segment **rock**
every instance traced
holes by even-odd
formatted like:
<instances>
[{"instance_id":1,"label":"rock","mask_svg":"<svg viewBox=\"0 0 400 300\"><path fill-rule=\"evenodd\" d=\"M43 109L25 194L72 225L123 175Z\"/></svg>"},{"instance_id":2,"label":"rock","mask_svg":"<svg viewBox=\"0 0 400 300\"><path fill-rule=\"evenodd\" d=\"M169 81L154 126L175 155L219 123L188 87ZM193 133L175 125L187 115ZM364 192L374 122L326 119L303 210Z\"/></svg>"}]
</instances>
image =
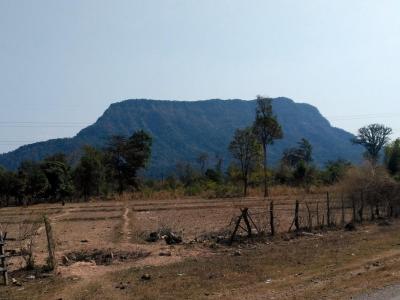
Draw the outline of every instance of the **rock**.
<instances>
[{"instance_id":1,"label":"rock","mask_svg":"<svg viewBox=\"0 0 400 300\"><path fill-rule=\"evenodd\" d=\"M11 279L13 285L21 287L22 285L22 283L18 281L14 278Z\"/></svg>"},{"instance_id":2,"label":"rock","mask_svg":"<svg viewBox=\"0 0 400 300\"><path fill-rule=\"evenodd\" d=\"M182 243L182 238L174 233L173 232L169 232L163 237L167 244L169 245L178 244Z\"/></svg>"},{"instance_id":3,"label":"rock","mask_svg":"<svg viewBox=\"0 0 400 300\"><path fill-rule=\"evenodd\" d=\"M82 243L86 243L90 242L86 239L79 241Z\"/></svg>"},{"instance_id":4,"label":"rock","mask_svg":"<svg viewBox=\"0 0 400 300\"><path fill-rule=\"evenodd\" d=\"M242 254L240 250L236 250L233 255L236 256L241 256Z\"/></svg>"},{"instance_id":5,"label":"rock","mask_svg":"<svg viewBox=\"0 0 400 300\"><path fill-rule=\"evenodd\" d=\"M348 231L352 231L356 230L356 227L354 223L351 222L345 225L345 230Z\"/></svg>"},{"instance_id":6,"label":"rock","mask_svg":"<svg viewBox=\"0 0 400 300\"><path fill-rule=\"evenodd\" d=\"M151 276L148 274L143 274L141 278L143 281L147 281L151 280Z\"/></svg>"},{"instance_id":7,"label":"rock","mask_svg":"<svg viewBox=\"0 0 400 300\"><path fill-rule=\"evenodd\" d=\"M157 232L151 232L147 238L146 241L149 242L155 242L159 240L159 236Z\"/></svg>"},{"instance_id":8,"label":"rock","mask_svg":"<svg viewBox=\"0 0 400 300\"><path fill-rule=\"evenodd\" d=\"M377 261L372 264L374 267L378 267L382 265L381 264L379 261Z\"/></svg>"},{"instance_id":9,"label":"rock","mask_svg":"<svg viewBox=\"0 0 400 300\"><path fill-rule=\"evenodd\" d=\"M159 256L169 256L167 257L172 256L171 252L169 251L163 251L159 253Z\"/></svg>"},{"instance_id":10,"label":"rock","mask_svg":"<svg viewBox=\"0 0 400 300\"><path fill-rule=\"evenodd\" d=\"M122 290L126 289L127 287L127 285L122 282L120 282L115 288Z\"/></svg>"},{"instance_id":11,"label":"rock","mask_svg":"<svg viewBox=\"0 0 400 300\"><path fill-rule=\"evenodd\" d=\"M31 280L33 280L37 278L33 275L30 275L25 278Z\"/></svg>"}]
</instances>

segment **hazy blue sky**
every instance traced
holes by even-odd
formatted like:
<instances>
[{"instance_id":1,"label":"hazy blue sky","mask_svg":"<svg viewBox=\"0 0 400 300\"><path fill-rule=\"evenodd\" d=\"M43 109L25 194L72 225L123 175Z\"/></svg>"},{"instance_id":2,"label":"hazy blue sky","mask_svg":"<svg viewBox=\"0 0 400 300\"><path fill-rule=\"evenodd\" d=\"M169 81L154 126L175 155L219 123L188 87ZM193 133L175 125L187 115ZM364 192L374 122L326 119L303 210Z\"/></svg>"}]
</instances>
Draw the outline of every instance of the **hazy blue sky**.
<instances>
[{"instance_id":1,"label":"hazy blue sky","mask_svg":"<svg viewBox=\"0 0 400 300\"><path fill-rule=\"evenodd\" d=\"M0 0L0 152L11 150L22 144L57 137L72 136L81 128L95 121L112 102L130 98L184 99L231 98L253 99L257 94L289 97L298 102L305 102L315 105L335 125L353 132L362 125L373 122L385 123L395 129L396 135L400 135L400 16L400 1L337 0L333 1L269 1L199 0L85 1Z\"/></svg>"}]
</instances>

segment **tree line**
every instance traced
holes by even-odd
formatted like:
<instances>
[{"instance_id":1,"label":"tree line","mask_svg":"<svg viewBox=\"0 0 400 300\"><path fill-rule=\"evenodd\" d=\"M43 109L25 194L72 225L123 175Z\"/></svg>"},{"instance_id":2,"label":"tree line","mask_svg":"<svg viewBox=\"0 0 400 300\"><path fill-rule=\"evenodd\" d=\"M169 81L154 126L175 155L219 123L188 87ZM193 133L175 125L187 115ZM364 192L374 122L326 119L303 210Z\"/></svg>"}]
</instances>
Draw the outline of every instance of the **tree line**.
<instances>
[{"instance_id":1,"label":"tree line","mask_svg":"<svg viewBox=\"0 0 400 300\"><path fill-rule=\"evenodd\" d=\"M90 146L84 146L82 155L77 165L72 168L64 154L56 154L48 157L40 162L26 161L22 162L16 172L8 171L0 168L0 205L27 205L42 202L63 202L67 199L74 197L80 197L86 199L90 197L103 195L114 192L122 193L128 189L139 189L138 172L146 167L151 155L152 137L141 129L128 138L121 136L112 136L104 149L100 150Z\"/></svg>"},{"instance_id":2,"label":"tree line","mask_svg":"<svg viewBox=\"0 0 400 300\"><path fill-rule=\"evenodd\" d=\"M268 187L272 173L275 183L303 186L308 192L311 185L320 182L327 184L333 184L340 180L351 166L350 162L341 159L326 163L324 170L320 170L314 165L312 156L313 148L309 141L304 138L299 141L297 146L284 151L278 168L270 172L267 165L268 149L276 140L283 138L283 130L272 110L272 99L258 96L254 122L251 126L243 129L237 129L230 144L229 149L236 162L239 177L243 185L243 195L246 196L249 182L253 173L262 166L264 197L268 197ZM390 144L390 137L392 129L381 124L371 124L360 129L352 142L365 148L364 157L371 165L374 170L379 166L381 152L384 152L384 165L394 178L400 179L400 138Z\"/></svg>"}]
</instances>

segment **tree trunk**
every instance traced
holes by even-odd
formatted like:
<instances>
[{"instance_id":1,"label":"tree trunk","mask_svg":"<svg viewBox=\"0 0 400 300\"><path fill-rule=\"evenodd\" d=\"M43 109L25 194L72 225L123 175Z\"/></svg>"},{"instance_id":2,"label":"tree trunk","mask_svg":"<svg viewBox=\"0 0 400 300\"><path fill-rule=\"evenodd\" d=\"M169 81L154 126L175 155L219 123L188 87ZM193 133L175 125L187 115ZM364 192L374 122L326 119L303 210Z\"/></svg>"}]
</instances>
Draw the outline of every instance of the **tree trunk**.
<instances>
[{"instance_id":1,"label":"tree trunk","mask_svg":"<svg viewBox=\"0 0 400 300\"><path fill-rule=\"evenodd\" d=\"M244 191L243 194L245 198L247 195L247 187L248 183L247 174L244 179Z\"/></svg>"},{"instance_id":2,"label":"tree trunk","mask_svg":"<svg viewBox=\"0 0 400 300\"><path fill-rule=\"evenodd\" d=\"M263 169L264 173L264 198L269 197L269 193L267 179L267 148L265 144L263 144L264 163Z\"/></svg>"}]
</instances>

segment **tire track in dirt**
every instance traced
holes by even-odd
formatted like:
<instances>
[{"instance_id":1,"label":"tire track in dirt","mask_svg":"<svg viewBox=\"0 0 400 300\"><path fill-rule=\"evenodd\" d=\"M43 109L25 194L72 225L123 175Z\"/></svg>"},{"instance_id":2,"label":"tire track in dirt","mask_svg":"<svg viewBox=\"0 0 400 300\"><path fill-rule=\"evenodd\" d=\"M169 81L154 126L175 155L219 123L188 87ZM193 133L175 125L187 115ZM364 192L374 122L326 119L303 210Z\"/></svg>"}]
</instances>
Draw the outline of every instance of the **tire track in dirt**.
<instances>
[{"instance_id":1,"label":"tire track in dirt","mask_svg":"<svg viewBox=\"0 0 400 300\"><path fill-rule=\"evenodd\" d=\"M130 208L126 206L124 210L124 212L122 216L123 220L122 231L122 242L124 243L128 243L130 240L131 235L131 231L129 230L130 220L129 214L130 212Z\"/></svg>"}]
</instances>

